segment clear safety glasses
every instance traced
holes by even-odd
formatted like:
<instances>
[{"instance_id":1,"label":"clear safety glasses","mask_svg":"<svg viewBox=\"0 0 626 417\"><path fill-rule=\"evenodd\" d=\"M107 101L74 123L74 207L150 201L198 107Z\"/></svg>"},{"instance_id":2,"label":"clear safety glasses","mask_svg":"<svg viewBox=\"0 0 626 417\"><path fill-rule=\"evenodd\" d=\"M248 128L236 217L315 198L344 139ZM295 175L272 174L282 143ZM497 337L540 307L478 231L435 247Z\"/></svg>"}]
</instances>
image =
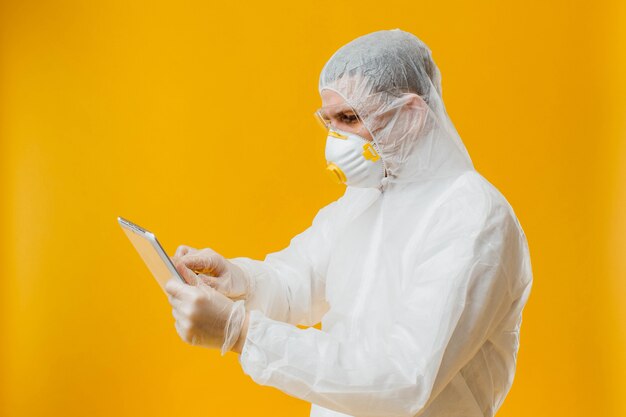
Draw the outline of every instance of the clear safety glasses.
<instances>
[{"instance_id":1,"label":"clear safety glasses","mask_svg":"<svg viewBox=\"0 0 626 417\"><path fill-rule=\"evenodd\" d=\"M313 113L320 124L325 130L336 129L355 133L359 134L367 130L354 108L347 103L338 103L340 104L325 106L320 108Z\"/></svg>"}]
</instances>

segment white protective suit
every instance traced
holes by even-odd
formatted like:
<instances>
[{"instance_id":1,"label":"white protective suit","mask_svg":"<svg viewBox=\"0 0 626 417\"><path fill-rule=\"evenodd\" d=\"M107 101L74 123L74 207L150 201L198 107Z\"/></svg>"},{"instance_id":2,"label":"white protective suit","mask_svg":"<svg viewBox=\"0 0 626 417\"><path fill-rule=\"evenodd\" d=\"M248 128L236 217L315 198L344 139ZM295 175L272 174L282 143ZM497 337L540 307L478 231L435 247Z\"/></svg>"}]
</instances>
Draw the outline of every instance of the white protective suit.
<instances>
[{"instance_id":1,"label":"white protective suit","mask_svg":"<svg viewBox=\"0 0 626 417\"><path fill-rule=\"evenodd\" d=\"M246 309L250 311L249 329L239 361L244 372L259 384L270 386L312 403L311 416L407 417L412 416L494 416L512 385L520 337L521 313L531 290L532 274L526 237L510 205L500 192L474 169L470 157L446 112L441 96L441 77L427 46L412 34L397 29L374 32L358 38L339 49L322 68L319 89L333 89L351 104L372 134L384 162L387 175L379 188L346 187L345 194L319 211L309 228L293 238L287 248L267 255L263 261L242 257L228 259L242 268L254 282L254 292L247 298ZM427 105L418 108L403 106L409 93L419 94ZM323 329L300 329L296 324L311 326L321 321Z\"/></svg>"}]
</instances>

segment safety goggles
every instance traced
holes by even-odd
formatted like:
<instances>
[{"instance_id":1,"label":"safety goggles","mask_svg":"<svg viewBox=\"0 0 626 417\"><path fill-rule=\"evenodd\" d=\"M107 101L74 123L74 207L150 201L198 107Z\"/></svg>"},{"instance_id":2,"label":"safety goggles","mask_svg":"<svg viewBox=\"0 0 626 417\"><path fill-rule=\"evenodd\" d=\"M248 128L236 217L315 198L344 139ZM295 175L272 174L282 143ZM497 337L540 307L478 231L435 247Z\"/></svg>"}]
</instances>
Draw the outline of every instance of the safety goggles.
<instances>
[{"instance_id":1,"label":"safety goggles","mask_svg":"<svg viewBox=\"0 0 626 417\"><path fill-rule=\"evenodd\" d=\"M340 103L334 105L324 106L318 109L314 112L314 116L325 130L337 129L345 131L357 131L365 128L361 119L352 106L347 103Z\"/></svg>"}]
</instances>

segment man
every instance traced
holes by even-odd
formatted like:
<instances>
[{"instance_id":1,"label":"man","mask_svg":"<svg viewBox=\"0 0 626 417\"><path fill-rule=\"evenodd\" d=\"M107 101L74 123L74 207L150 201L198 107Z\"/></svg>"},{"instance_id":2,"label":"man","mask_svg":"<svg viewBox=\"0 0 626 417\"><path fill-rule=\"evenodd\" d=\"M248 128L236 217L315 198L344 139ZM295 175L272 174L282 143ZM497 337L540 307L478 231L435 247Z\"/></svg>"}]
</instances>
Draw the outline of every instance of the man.
<instances>
[{"instance_id":1,"label":"man","mask_svg":"<svg viewBox=\"0 0 626 417\"><path fill-rule=\"evenodd\" d=\"M530 293L532 274L527 242L523 230L505 197L475 170L466 149L447 114L441 96L441 77L427 46L413 35L396 29L371 33L356 39L339 49L324 66L318 83L323 105L316 113L328 130L326 153L329 175L348 186L343 196L320 210L309 228L293 238L286 249L267 255L263 261L242 257L227 260L210 249L199 250L181 245L172 259L188 282L200 282L194 287L170 280L167 286L179 335L189 343L238 352L243 371L259 384L268 385L312 403L311 416L494 416L511 387L516 366L522 310ZM311 326L321 321L322 329L296 327L297 323Z\"/></svg>"}]
</instances>

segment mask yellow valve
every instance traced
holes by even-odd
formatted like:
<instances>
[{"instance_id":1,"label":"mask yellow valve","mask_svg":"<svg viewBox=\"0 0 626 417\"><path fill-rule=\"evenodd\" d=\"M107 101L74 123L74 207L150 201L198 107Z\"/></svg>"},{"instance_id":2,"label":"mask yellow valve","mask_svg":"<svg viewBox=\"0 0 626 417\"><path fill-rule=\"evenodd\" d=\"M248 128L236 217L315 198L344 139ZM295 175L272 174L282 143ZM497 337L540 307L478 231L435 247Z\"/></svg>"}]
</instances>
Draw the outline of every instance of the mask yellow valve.
<instances>
[{"instance_id":1,"label":"mask yellow valve","mask_svg":"<svg viewBox=\"0 0 626 417\"><path fill-rule=\"evenodd\" d=\"M371 144L369 142L363 145L363 157L368 160L374 162L380 159L379 155Z\"/></svg>"},{"instance_id":2,"label":"mask yellow valve","mask_svg":"<svg viewBox=\"0 0 626 417\"><path fill-rule=\"evenodd\" d=\"M339 184L342 184L346 182L346 176L342 170L336 165L333 163L329 163L326 168L327 171L333 180L334 181Z\"/></svg>"}]
</instances>

